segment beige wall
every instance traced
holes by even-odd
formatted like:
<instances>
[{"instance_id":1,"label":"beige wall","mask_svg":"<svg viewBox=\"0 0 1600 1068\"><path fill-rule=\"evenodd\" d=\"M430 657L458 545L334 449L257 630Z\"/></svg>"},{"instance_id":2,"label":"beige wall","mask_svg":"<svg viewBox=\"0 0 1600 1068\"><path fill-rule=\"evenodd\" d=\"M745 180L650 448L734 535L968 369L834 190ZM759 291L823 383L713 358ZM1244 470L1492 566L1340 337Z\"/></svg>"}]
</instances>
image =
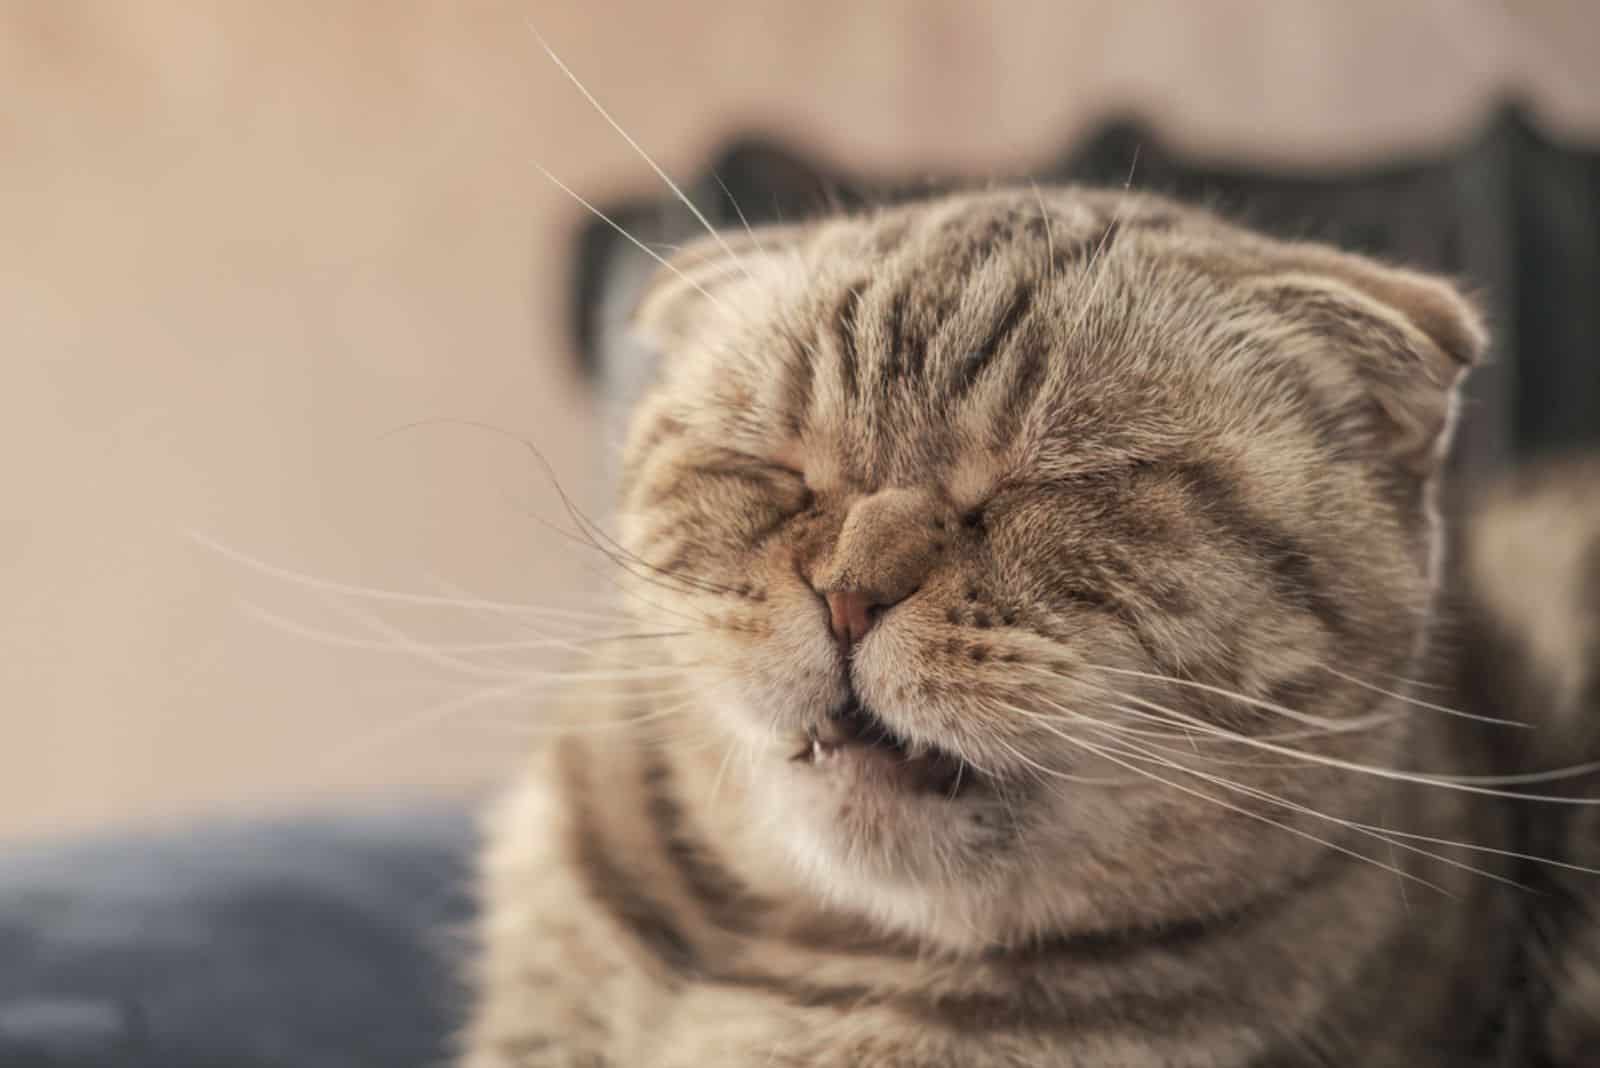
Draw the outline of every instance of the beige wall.
<instances>
[{"instance_id":1,"label":"beige wall","mask_svg":"<svg viewBox=\"0 0 1600 1068\"><path fill-rule=\"evenodd\" d=\"M459 788L503 771L519 747L500 723L532 712L505 706L426 720L428 709L483 682L413 656L319 645L266 626L245 604L324 629L355 633L364 625L310 588L265 575L189 540L195 530L280 566L332 580L430 593L451 585L529 605L594 604L597 563L541 525L560 511L525 451L494 435L445 424L384 436L417 419L470 418L528 434L586 506L600 507L589 411L559 328L564 243L576 209L533 170L535 160L593 196L647 187L645 171L540 53L524 23L530 17L631 130L674 169L688 170L721 133L763 124L858 166L1005 172L1044 156L1113 103L1136 105L1189 145L1308 164L1448 139L1467 127L1499 84L1525 87L1554 127L1599 130L1592 20L1583 3L1533 5L1524 26L1486 6L1474 19L1388 4L1228 4L682 3L80 3L16 0L0 5L0 748L0 834L190 815L226 805L303 802L374 787ZM431 640L475 640L524 632L513 616L368 603Z\"/></svg>"}]
</instances>

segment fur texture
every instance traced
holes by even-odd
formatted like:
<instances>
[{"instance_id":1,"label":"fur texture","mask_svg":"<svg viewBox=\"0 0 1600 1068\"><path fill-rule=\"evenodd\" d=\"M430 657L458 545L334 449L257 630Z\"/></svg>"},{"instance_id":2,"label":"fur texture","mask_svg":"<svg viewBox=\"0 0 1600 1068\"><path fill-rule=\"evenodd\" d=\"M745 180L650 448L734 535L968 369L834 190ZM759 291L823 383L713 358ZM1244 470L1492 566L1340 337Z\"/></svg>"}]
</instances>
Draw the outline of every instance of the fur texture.
<instances>
[{"instance_id":1,"label":"fur texture","mask_svg":"<svg viewBox=\"0 0 1600 1068\"><path fill-rule=\"evenodd\" d=\"M1600 519L1572 520L1550 582L1573 595L1518 617L1508 518L1452 566L1432 506L1457 382L1485 345L1479 316L1448 284L1316 245L1275 242L1153 196L1074 189L967 194L813 224L705 240L681 253L644 298L636 322L662 363L625 450L617 559L644 629L670 632L628 650L629 678L574 690L568 711L589 726L545 750L497 816L486 871L483 987L468 1066L916 1066L1500 1064L1552 1050L1565 1065L1590 1047L1599 934L1571 950L1553 948L1589 915L1596 879L1513 856L1596 864L1593 810L1506 794L1584 794L1570 777L1538 788L1504 777L1582 761L1593 749L1593 623L1600 596ZM1558 716L1476 678L1472 695L1444 691L1474 641L1558 683ZM853 644L830 633L830 596L866 603L871 628ZM1529 642L1450 620L1483 608ZM1545 911L1530 886L1559 887L1565 905Z\"/></svg>"}]
</instances>

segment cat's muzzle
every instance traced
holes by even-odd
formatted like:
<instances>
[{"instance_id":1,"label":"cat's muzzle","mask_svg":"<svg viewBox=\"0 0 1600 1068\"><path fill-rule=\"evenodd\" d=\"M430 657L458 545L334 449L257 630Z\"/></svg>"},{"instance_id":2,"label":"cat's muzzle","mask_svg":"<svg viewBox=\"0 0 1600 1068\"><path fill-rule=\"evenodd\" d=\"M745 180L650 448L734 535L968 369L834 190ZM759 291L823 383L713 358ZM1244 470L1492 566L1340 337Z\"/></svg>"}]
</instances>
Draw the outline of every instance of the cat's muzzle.
<instances>
[{"instance_id":1,"label":"cat's muzzle","mask_svg":"<svg viewBox=\"0 0 1600 1068\"><path fill-rule=\"evenodd\" d=\"M854 694L822 723L809 729L802 747L791 759L826 771L852 762L892 785L953 800L978 785L978 777L971 765L953 753L899 736Z\"/></svg>"}]
</instances>

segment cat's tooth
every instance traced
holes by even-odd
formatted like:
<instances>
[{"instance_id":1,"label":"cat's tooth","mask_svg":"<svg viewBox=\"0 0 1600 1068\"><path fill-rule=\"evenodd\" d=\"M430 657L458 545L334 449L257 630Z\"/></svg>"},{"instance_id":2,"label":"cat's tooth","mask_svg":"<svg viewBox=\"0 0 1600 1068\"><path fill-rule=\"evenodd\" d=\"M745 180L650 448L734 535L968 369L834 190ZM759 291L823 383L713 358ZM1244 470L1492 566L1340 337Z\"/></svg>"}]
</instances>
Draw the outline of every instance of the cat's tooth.
<instances>
[{"instance_id":1,"label":"cat's tooth","mask_svg":"<svg viewBox=\"0 0 1600 1068\"><path fill-rule=\"evenodd\" d=\"M818 739L812 739L811 759L815 763L821 761L824 755L823 747Z\"/></svg>"}]
</instances>

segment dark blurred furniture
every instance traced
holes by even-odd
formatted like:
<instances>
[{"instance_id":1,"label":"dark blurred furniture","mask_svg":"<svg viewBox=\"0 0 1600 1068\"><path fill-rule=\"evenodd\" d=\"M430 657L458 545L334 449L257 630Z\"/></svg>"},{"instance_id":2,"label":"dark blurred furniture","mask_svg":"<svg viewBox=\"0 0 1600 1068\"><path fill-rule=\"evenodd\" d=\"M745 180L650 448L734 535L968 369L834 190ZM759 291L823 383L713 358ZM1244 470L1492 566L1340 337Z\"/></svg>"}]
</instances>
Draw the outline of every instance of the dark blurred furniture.
<instances>
[{"instance_id":1,"label":"dark blurred furniture","mask_svg":"<svg viewBox=\"0 0 1600 1068\"><path fill-rule=\"evenodd\" d=\"M461 1018L464 998L458 979L470 916L468 870L474 835L466 806L404 804L386 808L252 822L218 822L190 831L101 836L55 844L10 846L0 856L0 1068L436 1068L449 1063L450 1039Z\"/></svg>"}]
</instances>

